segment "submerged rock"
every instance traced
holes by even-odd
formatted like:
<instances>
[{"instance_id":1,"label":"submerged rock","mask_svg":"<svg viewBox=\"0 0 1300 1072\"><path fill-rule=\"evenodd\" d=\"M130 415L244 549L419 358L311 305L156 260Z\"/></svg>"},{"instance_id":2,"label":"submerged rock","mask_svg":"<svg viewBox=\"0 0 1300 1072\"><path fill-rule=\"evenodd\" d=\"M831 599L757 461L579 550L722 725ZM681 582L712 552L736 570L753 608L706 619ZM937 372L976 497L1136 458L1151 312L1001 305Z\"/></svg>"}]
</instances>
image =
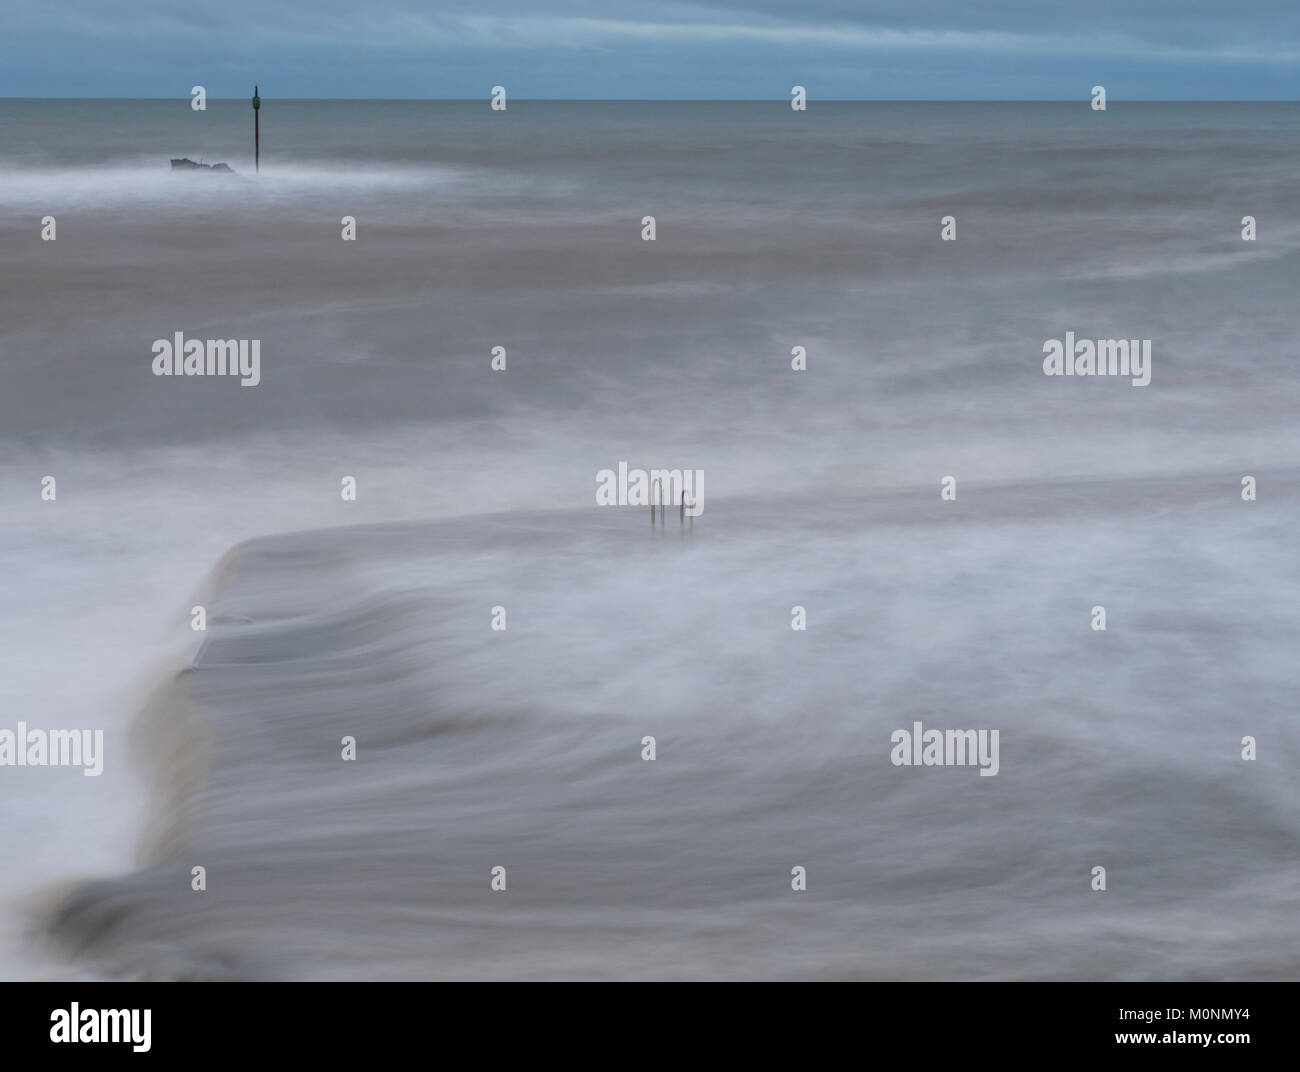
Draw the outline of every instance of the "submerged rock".
<instances>
[{"instance_id":1,"label":"submerged rock","mask_svg":"<svg viewBox=\"0 0 1300 1072\"><path fill-rule=\"evenodd\" d=\"M210 164L199 163L186 158L172 158L171 163L171 170L207 170L235 174L234 170L224 163Z\"/></svg>"}]
</instances>

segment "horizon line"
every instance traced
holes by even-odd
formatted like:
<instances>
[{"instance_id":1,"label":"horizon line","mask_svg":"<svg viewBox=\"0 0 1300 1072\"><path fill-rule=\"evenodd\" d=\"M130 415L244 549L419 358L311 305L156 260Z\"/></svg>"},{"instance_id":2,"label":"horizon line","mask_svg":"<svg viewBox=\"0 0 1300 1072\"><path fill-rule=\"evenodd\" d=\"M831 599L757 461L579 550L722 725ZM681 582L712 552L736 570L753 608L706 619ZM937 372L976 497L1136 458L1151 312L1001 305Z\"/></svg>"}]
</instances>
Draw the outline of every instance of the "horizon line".
<instances>
[{"instance_id":1,"label":"horizon line","mask_svg":"<svg viewBox=\"0 0 1300 1072\"><path fill-rule=\"evenodd\" d=\"M1090 104L1091 97L1084 95L1077 97L1038 98L993 97L987 98L872 98L808 97L806 103L861 103L884 104L920 103L949 104ZM509 102L630 104L635 103L699 103L722 104L755 103L790 103L790 96L766 98L724 98L542 97L510 96ZM491 103L491 94L468 97L423 97L269 96L260 93L262 101L331 102L457 103ZM1108 95L1107 103L1144 104L1300 104L1300 98L1123 98ZM164 96L0 96L0 102L25 101L170 101L187 104L192 98L188 95ZM226 97L208 94L207 101L248 101L248 96Z\"/></svg>"}]
</instances>

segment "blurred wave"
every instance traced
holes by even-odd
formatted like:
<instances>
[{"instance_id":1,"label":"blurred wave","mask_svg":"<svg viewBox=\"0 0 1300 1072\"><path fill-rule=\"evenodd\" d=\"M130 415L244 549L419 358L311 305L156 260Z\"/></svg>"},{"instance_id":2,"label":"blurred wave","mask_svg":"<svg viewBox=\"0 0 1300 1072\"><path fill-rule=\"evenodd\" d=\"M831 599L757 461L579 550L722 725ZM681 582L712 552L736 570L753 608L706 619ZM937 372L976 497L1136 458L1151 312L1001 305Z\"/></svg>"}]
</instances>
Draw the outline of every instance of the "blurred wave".
<instances>
[{"instance_id":1,"label":"blurred wave","mask_svg":"<svg viewBox=\"0 0 1300 1072\"><path fill-rule=\"evenodd\" d=\"M135 205L245 206L251 200L258 204L298 204L302 198L329 196L383 195L399 191L438 192L473 180L473 173L453 168L375 166L321 166L317 164L270 164L255 175L251 168L233 174L172 171L168 158L103 165L52 168L28 167L6 169L0 177L0 211L43 209L48 212L70 209L116 210Z\"/></svg>"},{"instance_id":2,"label":"blurred wave","mask_svg":"<svg viewBox=\"0 0 1300 1072\"><path fill-rule=\"evenodd\" d=\"M501 514L433 525L394 525L292 534L241 544L224 561L209 634L190 669L176 677L151 727L190 709L209 736L207 768L171 806L186 826L139 873L82 887L60 904L51 926L69 955L108 974L166 978L863 977L1281 978L1293 974L1300 792L1288 775L1300 752L1286 714L1298 628L1289 606L1300 576L1273 523L1295 520L1300 472L1269 479L1284 503L1262 528L1223 497L1227 477L1046 487L982 487L959 512L897 493L840 499L734 500L684 530L675 516L657 530L635 509ZM888 733L911 723L1001 728L1002 773L892 768ZM1256 768L1232 776L1242 733L1270 742ZM1091 635L1086 610L1106 590L1112 631ZM1086 887L1095 861L1112 875L1104 905ZM808 633L789 630L791 603L809 606ZM809 893L789 894L792 865L808 867ZM489 868L507 867L508 892L489 892ZM188 889L193 865L207 867L207 892ZM509 610L504 633L488 627L493 603ZM657 760L641 761L643 735L657 737ZM347 735L357 738L357 761L339 758ZM154 758L175 771L171 749Z\"/></svg>"}]
</instances>

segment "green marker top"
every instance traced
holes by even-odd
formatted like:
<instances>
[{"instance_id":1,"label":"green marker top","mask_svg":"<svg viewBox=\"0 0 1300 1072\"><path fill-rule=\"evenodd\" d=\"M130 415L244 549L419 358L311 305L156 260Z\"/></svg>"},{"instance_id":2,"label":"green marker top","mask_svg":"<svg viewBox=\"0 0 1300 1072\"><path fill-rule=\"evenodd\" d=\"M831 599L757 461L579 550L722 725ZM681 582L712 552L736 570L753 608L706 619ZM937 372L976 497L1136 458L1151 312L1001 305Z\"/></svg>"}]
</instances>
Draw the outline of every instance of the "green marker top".
<instances>
[{"instance_id":1,"label":"green marker top","mask_svg":"<svg viewBox=\"0 0 1300 1072\"><path fill-rule=\"evenodd\" d=\"M255 86L255 93L252 99L252 105L254 109L259 109L261 104L260 97L258 94L257 88Z\"/></svg>"}]
</instances>

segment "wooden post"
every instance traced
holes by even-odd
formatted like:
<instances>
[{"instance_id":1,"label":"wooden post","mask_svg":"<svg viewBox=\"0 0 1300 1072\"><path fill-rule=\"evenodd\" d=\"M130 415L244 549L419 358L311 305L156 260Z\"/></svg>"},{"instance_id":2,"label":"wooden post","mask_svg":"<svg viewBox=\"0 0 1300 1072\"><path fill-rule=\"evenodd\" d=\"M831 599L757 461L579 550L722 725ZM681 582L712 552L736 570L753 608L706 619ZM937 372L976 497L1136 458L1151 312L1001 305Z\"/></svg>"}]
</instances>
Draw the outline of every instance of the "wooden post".
<instances>
[{"instance_id":1,"label":"wooden post","mask_svg":"<svg viewBox=\"0 0 1300 1072\"><path fill-rule=\"evenodd\" d=\"M252 101L255 117L255 171L260 173L260 105L261 103L257 85L255 83L255 91Z\"/></svg>"}]
</instances>

